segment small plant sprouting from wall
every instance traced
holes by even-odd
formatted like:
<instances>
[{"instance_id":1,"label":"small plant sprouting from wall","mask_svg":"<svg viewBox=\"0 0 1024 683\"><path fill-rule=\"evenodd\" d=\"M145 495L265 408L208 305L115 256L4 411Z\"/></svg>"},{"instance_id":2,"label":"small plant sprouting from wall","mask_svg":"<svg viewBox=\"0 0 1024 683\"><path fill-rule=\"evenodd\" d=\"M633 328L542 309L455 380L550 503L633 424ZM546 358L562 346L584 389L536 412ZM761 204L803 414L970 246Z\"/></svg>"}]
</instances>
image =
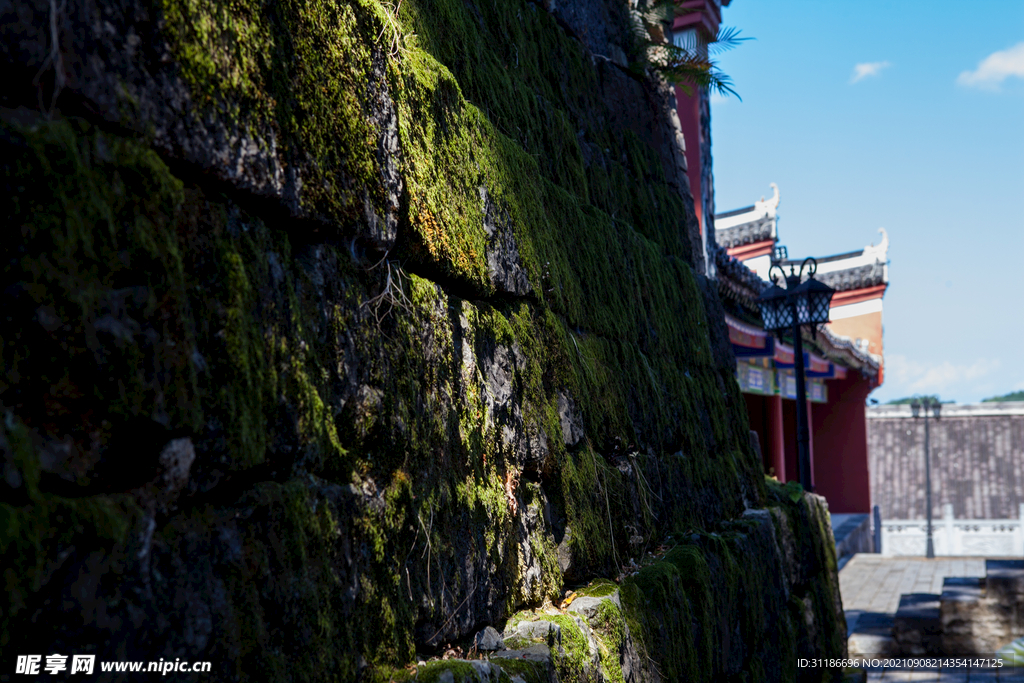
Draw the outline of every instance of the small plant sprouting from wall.
<instances>
[{"instance_id":1,"label":"small plant sprouting from wall","mask_svg":"<svg viewBox=\"0 0 1024 683\"><path fill-rule=\"evenodd\" d=\"M672 83L680 87L687 95L692 94L692 88L706 89L723 96L732 95L740 99L733 87L732 79L720 70L714 56L736 47L751 38L741 35L737 28L723 26L712 36L697 28L690 29L674 35L670 32L649 31L652 39L647 41L647 54L653 68ZM676 4L667 0L656 0L647 15L657 15L668 9L668 15L674 18L676 12L680 11ZM700 10L684 8L683 12L695 12Z\"/></svg>"},{"instance_id":2,"label":"small plant sprouting from wall","mask_svg":"<svg viewBox=\"0 0 1024 683\"><path fill-rule=\"evenodd\" d=\"M411 314L412 310L412 303L404 292L404 281L407 277L398 261L389 259L386 252L382 259L366 270L371 271L379 267L384 266L384 284L380 292L362 303L362 307L372 309L375 323L379 327L385 318L396 308Z\"/></svg>"}]
</instances>

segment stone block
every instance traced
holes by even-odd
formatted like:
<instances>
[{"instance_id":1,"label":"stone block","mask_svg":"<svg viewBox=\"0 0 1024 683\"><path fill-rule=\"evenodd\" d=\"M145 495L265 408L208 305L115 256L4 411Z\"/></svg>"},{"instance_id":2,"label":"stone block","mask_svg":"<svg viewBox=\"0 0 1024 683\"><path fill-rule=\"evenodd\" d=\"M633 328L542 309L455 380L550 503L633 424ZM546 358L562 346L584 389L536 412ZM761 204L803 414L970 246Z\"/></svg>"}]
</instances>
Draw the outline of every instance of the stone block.
<instances>
[{"instance_id":1,"label":"stone block","mask_svg":"<svg viewBox=\"0 0 1024 683\"><path fill-rule=\"evenodd\" d=\"M947 577L944 581L940 602L940 615L942 634L942 646L943 654L953 655L976 654L994 651L991 644L989 611L985 599L984 580L977 577Z\"/></svg>"},{"instance_id":2,"label":"stone block","mask_svg":"<svg viewBox=\"0 0 1024 683\"><path fill-rule=\"evenodd\" d=\"M988 559L986 563L986 576L987 590L990 598L1008 604L1024 602L1024 560L998 560Z\"/></svg>"},{"instance_id":3,"label":"stone block","mask_svg":"<svg viewBox=\"0 0 1024 683\"><path fill-rule=\"evenodd\" d=\"M514 659L535 662L550 665L552 661L550 649L547 645L541 644L535 644L525 648L514 650L501 650L490 655L491 659L499 660L502 659Z\"/></svg>"},{"instance_id":4,"label":"stone block","mask_svg":"<svg viewBox=\"0 0 1024 683\"><path fill-rule=\"evenodd\" d=\"M874 553L870 516L866 514L831 514L833 530L836 546L836 553L838 558L860 553Z\"/></svg>"},{"instance_id":5,"label":"stone block","mask_svg":"<svg viewBox=\"0 0 1024 683\"><path fill-rule=\"evenodd\" d=\"M491 651L504 649L504 644L501 635L492 626L488 626L476 635L475 644L477 649L483 651Z\"/></svg>"},{"instance_id":6,"label":"stone block","mask_svg":"<svg viewBox=\"0 0 1024 683\"><path fill-rule=\"evenodd\" d=\"M1000 639L996 647L1001 647L1016 638L1024 636L1024 560L1013 559L995 560L986 560L986 602L988 602L992 620L998 623L999 629L996 634Z\"/></svg>"},{"instance_id":7,"label":"stone block","mask_svg":"<svg viewBox=\"0 0 1024 683\"><path fill-rule=\"evenodd\" d=\"M901 594L899 606L894 618L893 635L901 655L914 656L940 654L941 642L940 595L920 593Z\"/></svg>"},{"instance_id":8,"label":"stone block","mask_svg":"<svg viewBox=\"0 0 1024 683\"><path fill-rule=\"evenodd\" d=\"M873 612L863 612L857 618L853 631L848 639L849 657L866 657L870 658L890 656L897 654L897 647L893 635L893 616L889 614Z\"/></svg>"},{"instance_id":9,"label":"stone block","mask_svg":"<svg viewBox=\"0 0 1024 683\"><path fill-rule=\"evenodd\" d=\"M589 622L597 616L601 603L607 600L614 604L617 608L622 608L617 590L608 596L597 597L585 596L574 599L567 609L571 612L578 614Z\"/></svg>"}]
</instances>

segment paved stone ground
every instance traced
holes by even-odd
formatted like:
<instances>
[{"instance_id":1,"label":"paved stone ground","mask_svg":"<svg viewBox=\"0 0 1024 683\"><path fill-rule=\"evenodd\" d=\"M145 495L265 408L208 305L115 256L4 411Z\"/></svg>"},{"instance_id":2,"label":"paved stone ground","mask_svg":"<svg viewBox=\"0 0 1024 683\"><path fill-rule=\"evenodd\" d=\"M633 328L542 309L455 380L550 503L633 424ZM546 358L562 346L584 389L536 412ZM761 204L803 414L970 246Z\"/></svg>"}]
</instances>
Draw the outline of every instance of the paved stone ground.
<instances>
[{"instance_id":1,"label":"paved stone ground","mask_svg":"<svg viewBox=\"0 0 1024 683\"><path fill-rule=\"evenodd\" d=\"M868 674L868 682L901 683L905 682L922 683L988 683L1007 682L1019 683L1024 682L1024 668L1004 668L1003 669L969 670L960 669L952 670L918 669L886 669L870 670Z\"/></svg>"},{"instance_id":2,"label":"paved stone ground","mask_svg":"<svg viewBox=\"0 0 1024 683\"><path fill-rule=\"evenodd\" d=\"M840 588L844 609L847 614L848 627L852 628L851 619L864 612L895 614L898 606L900 595L906 593L942 593L943 578L949 576L980 577L985 575L985 559L957 557L929 559L914 557L886 557L876 554L857 554L840 570Z\"/></svg>"},{"instance_id":3,"label":"paved stone ground","mask_svg":"<svg viewBox=\"0 0 1024 683\"><path fill-rule=\"evenodd\" d=\"M915 557L885 557L875 554L857 554L847 562L839 574L841 594L849 631L852 633L862 613L895 615L901 593L941 593L944 578L948 576L980 577L985 575L985 558L948 557L931 560ZM971 670L961 669L938 670L934 669L890 669L868 670L868 680L889 683L905 682L924 683L995 683L999 681L1024 683L1024 668L980 669Z\"/></svg>"}]
</instances>

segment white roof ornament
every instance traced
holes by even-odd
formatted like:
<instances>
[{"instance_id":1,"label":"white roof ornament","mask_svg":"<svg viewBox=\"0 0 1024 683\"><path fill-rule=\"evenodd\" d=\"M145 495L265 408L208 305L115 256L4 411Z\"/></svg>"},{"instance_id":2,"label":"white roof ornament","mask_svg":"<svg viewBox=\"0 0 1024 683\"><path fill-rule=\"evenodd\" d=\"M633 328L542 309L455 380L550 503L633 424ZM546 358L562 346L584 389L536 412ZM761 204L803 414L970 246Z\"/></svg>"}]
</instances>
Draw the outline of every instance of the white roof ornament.
<instances>
[{"instance_id":1,"label":"white roof ornament","mask_svg":"<svg viewBox=\"0 0 1024 683\"><path fill-rule=\"evenodd\" d=\"M773 218L775 217L780 198L778 186L774 182L769 184L773 191L773 197L766 201L763 195L755 205L755 211L760 214L763 213Z\"/></svg>"},{"instance_id":2,"label":"white roof ornament","mask_svg":"<svg viewBox=\"0 0 1024 683\"><path fill-rule=\"evenodd\" d=\"M874 255L879 260L883 262L887 259L887 252L889 244L889 240L887 232L884 228L880 227L878 232L882 234L882 238L880 243L877 247L873 244L866 246L863 252L864 256Z\"/></svg>"}]
</instances>

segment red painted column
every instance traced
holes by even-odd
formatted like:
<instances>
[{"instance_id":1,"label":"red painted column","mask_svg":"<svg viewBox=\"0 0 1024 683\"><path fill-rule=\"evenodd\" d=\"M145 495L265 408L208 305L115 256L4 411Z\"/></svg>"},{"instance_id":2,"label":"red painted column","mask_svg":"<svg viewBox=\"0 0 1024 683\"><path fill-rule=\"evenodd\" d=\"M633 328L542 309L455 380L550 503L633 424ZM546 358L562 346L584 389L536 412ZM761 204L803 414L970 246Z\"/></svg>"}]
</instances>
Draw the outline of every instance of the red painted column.
<instances>
[{"instance_id":1,"label":"red painted column","mask_svg":"<svg viewBox=\"0 0 1024 683\"><path fill-rule=\"evenodd\" d=\"M691 94L686 94L681 87L676 86L677 111L686 147L685 155L687 163L687 174L694 203L695 211L702 234L704 222L702 201L703 197L702 186L701 142L700 129L700 94L695 87L691 87Z\"/></svg>"},{"instance_id":2,"label":"red painted column","mask_svg":"<svg viewBox=\"0 0 1024 683\"><path fill-rule=\"evenodd\" d=\"M856 372L850 372L850 376L843 380L829 380L828 385L829 400L827 404L817 404L813 416L813 445L817 459L821 459L816 468L817 479L816 492L825 497L833 513L868 513L871 509L871 502L865 407L866 398L872 389L871 382Z\"/></svg>"},{"instance_id":3,"label":"red painted column","mask_svg":"<svg viewBox=\"0 0 1024 683\"><path fill-rule=\"evenodd\" d=\"M780 482L786 483L786 470L783 415L782 406L782 397L775 395L766 398L768 417L768 441L771 452L771 459L775 474Z\"/></svg>"}]
</instances>

